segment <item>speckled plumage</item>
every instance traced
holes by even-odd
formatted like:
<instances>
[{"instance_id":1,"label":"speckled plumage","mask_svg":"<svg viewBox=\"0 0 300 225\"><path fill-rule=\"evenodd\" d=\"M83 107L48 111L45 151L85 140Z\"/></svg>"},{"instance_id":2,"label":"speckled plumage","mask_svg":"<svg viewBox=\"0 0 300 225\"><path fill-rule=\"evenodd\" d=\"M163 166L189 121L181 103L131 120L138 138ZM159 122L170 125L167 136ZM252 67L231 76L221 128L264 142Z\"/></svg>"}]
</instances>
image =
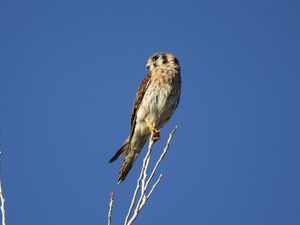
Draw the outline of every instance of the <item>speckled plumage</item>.
<instances>
[{"instance_id":1,"label":"speckled plumage","mask_svg":"<svg viewBox=\"0 0 300 225\"><path fill-rule=\"evenodd\" d=\"M119 183L124 180L140 152L151 134L145 120L146 119L158 129L163 127L173 114L178 105L180 99L181 85L180 67L177 59L172 54L164 53L156 53L149 58L146 66L150 71L148 75L142 81L137 91L131 117L131 131L129 136L110 161L111 163L121 155L125 155L125 158L120 171L118 181Z\"/></svg>"}]
</instances>

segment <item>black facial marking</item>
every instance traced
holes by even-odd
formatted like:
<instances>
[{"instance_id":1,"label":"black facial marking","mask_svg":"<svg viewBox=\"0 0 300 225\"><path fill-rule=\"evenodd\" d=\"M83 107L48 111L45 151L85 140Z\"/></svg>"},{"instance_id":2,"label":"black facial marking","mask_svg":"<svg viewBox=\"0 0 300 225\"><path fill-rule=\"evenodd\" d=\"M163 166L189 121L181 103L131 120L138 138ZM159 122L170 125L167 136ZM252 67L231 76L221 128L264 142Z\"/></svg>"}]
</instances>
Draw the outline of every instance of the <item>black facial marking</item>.
<instances>
[{"instance_id":1,"label":"black facial marking","mask_svg":"<svg viewBox=\"0 0 300 225\"><path fill-rule=\"evenodd\" d=\"M152 59L155 61L160 57L157 55L155 55L155 57L154 55Z\"/></svg>"},{"instance_id":2,"label":"black facial marking","mask_svg":"<svg viewBox=\"0 0 300 225\"><path fill-rule=\"evenodd\" d=\"M155 67L158 65L155 63L152 65Z\"/></svg>"},{"instance_id":3,"label":"black facial marking","mask_svg":"<svg viewBox=\"0 0 300 225\"><path fill-rule=\"evenodd\" d=\"M168 62L167 56L165 54L162 56L162 60L163 64L164 64Z\"/></svg>"},{"instance_id":4,"label":"black facial marking","mask_svg":"<svg viewBox=\"0 0 300 225\"><path fill-rule=\"evenodd\" d=\"M174 62L177 64L179 64L179 63L177 59L178 58L174 58Z\"/></svg>"}]
</instances>

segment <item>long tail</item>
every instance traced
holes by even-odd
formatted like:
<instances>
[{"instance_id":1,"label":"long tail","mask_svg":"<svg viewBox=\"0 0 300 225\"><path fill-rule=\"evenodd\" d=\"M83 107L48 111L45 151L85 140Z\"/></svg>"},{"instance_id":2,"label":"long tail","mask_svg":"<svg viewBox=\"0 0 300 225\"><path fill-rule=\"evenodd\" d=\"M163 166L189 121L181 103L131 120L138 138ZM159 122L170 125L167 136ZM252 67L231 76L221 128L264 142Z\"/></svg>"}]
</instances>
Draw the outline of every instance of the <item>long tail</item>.
<instances>
[{"instance_id":1,"label":"long tail","mask_svg":"<svg viewBox=\"0 0 300 225\"><path fill-rule=\"evenodd\" d=\"M119 185L126 177L137 157L139 153L135 151L131 151L129 141L130 143L130 137L128 137L120 148L115 154L109 161L109 163L112 163L122 155L126 156L125 157L123 163L119 172L118 183Z\"/></svg>"},{"instance_id":2,"label":"long tail","mask_svg":"<svg viewBox=\"0 0 300 225\"><path fill-rule=\"evenodd\" d=\"M129 149L128 150L129 146L129 139L128 137L120 148L115 154L109 161L109 163L111 163L115 161L117 159L122 155L125 155L126 153Z\"/></svg>"},{"instance_id":3,"label":"long tail","mask_svg":"<svg viewBox=\"0 0 300 225\"><path fill-rule=\"evenodd\" d=\"M126 155L121 168L119 174L118 180L118 184L120 184L126 177L137 157L139 153L138 153L134 151L128 151L127 155Z\"/></svg>"}]
</instances>

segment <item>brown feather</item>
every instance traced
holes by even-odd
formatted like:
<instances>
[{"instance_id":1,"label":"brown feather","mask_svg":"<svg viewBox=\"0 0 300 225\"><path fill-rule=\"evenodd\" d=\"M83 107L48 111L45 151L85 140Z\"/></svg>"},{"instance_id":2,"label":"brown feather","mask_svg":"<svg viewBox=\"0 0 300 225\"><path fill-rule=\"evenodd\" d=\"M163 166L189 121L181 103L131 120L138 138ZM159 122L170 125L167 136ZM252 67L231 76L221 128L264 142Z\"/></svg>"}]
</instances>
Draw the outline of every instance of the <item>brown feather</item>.
<instances>
[{"instance_id":1,"label":"brown feather","mask_svg":"<svg viewBox=\"0 0 300 225\"><path fill-rule=\"evenodd\" d=\"M119 185L126 177L128 173L132 167L139 153L138 153L134 151L129 151L126 155L125 157L119 173L118 182Z\"/></svg>"},{"instance_id":2,"label":"brown feather","mask_svg":"<svg viewBox=\"0 0 300 225\"><path fill-rule=\"evenodd\" d=\"M135 126L136 118L137 110L138 110L144 96L151 82L150 77L151 79L151 73L147 74L149 75L146 75L140 84L138 90L137 90L134 104L131 115L131 130L133 133Z\"/></svg>"},{"instance_id":3,"label":"brown feather","mask_svg":"<svg viewBox=\"0 0 300 225\"><path fill-rule=\"evenodd\" d=\"M172 54L164 53L156 53L148 59L147 66L150 70L149 74L145 76L143 80L140 84L136 94L130 120L131 130L129 136L118 151L115 154L110 161L111 162L117 159L120 155L124 155L125 157L119 173L118 183L121 183L126 177L150 135L150 131L145 122L145 119L151 119L157 128L160 130L173 114L178 104L180 97L181 78L180 73L180 67L177 59Z\"/></svg>"},{"instance_id":4,"label":"brown feather","mask_svg":"<svg viewBox=\"0 0 300 225\"><path fill-rule=\"evenodd\" d=\"M126 155L120 170L119 174L118 183L120 184L126 177L137 157L139 153L138 153L134 151L130 151L131 141L131 139L133 135L136 123L136 115L143 98L151 82L151 73L147 74L149 75L146 75L140 84L138 89L136 93L135 100L131 115L131 131L130 135L128 139L128 148L127 148L125 153Z\"/></svg>"},{"instance_id":5,"label":"brown feather","mask_svg":"<svg viewBox=\"0 0 300 225\"><path fill-rule=\"evenodd\" d=\"M129 146L129 137L128 137L125 142L124 142L120 148L115 154L109 161L109 163L111 163L115 161L117 159L122 155L126 154L127 150L128 152Z\"/></svg>"},{"instance_id":6,"label":"brown feather","mask_svg":"<svg viewBox=\"0 0 300 225\"><path fill-rule=\"evenodd\" d=\"M123 180L124 180L132 166L138 155L138 153L132 154L135 151L130 151L131 139L134 132L136 121L136 117L137 111L142 101L143 97L149 86L150 82L151 75L149 72L149 74L145 76L138 89L136 93L135 100L131 115L131 131L130 135L123 144L120 148L115 154L109 161L110 163L114 161L120 157L118 156L125 155L125 157L124 161L120 170L119 178L118 180L120 184Z\"/></svg>"}]
</instances>

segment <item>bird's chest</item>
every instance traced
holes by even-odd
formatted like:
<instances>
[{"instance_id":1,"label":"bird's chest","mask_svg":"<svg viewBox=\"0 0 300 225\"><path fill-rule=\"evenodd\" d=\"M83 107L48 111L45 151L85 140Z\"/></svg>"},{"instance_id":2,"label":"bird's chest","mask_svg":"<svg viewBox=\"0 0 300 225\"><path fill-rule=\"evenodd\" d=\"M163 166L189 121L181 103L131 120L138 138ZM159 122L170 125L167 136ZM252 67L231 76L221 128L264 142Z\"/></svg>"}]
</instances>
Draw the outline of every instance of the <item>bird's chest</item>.
<instances>
[{"instance_id":1,"label":"bird's chest","mask_svg":"<svg viewBox=\"0 0 300 225\"><path fill-rule=\"evenodd\" d=\"M149 112L159 112L163 110L166 106L168 98L171 92L171 86L167 83L156 82L148 88L143 99L143 103L146 108L148 108Z\"/></svg>"},{"instance_id":2,"label":"bird's chest","mask_svg":"<svg viewBox=\"0 0 300 225\"><path fill-rule=\"evenodd\" d=\"M169 111L168 108L170 108L169 100L172 89L170 84L166 82L164 83L153 83L147 90L143 98L140 109L138 113L138 119L143 120L146 118L157 125L160 124L163 117L165 111Z\"/></svg>"}]
</instances>

